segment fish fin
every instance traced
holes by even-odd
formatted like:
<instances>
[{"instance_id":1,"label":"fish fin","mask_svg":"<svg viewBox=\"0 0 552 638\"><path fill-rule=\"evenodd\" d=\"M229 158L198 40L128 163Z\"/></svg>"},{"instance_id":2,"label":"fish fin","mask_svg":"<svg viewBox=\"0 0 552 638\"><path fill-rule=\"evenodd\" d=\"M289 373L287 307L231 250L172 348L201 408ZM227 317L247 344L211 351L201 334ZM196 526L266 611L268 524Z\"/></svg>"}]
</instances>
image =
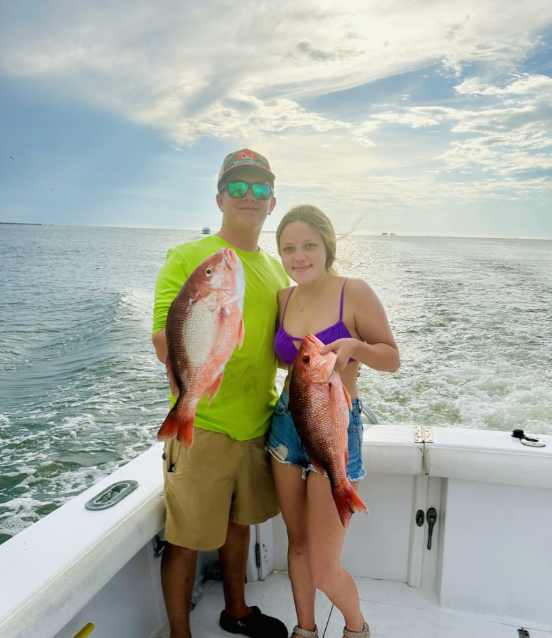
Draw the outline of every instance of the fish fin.
<instances>
[{"instance_id":1,"label":"fish fin","mask_svg":"<svg viewBox=\"0 0 552 638\"><path fill-rule=\"evenodd\" d=\"M175 438L189 450L193 443L194 431L195 413L186 413L179 409L179 400L171 410L165 419L158 432L157 437L159 441L164 441Z\"/></svg>"},{"instance_id":2,"label":"fish fin","mask_svg":"<svg viewBox=\"0 0 552 638\"><path fill-rule=\"evenodd\" d=\"M332 495L337 508L340 519L344 527L347 528L349 524L351 517L354 512L358 512L369 513L368 509L353 487L348 479L344 487L332 489Z\"/></svg>"},{"instance_id":3,"label":"fish fin","mask_svg":"<svg viewBox=\"0 0 552 638\"><path fill-rule=\"evenodd\" d=\"M207 399L209 405L218 392L221 384L223 375L223 371L221 371L219 375L213 382L210 387L206 390L205 395Z\"/></svg>"},{"instance_id":4,"label":"fish fin","mask_svg":"<svg viewBox=\"0 0 552 638\"><path fill-rule=\"evenodd\" d=\"M244 341L244 331L245 333L244 325L243 316L240 321L238 336L238 345L239 349L241 349Z\"/></svg>"},{"instance_id":5,"label":"fish fin","mask_svg":"<svg viewBox=\"0 0 552 638\"><path fill-rule=\"evenodd\" d=\"M352 410L352 405L350 396L344 386L340 384L330 382L329 384L330 406L331 418L334 423L342 423L344 420L348 425L349 419L349 413L345 411L345 406L343 402L344 397L348 406L348 410ZM339 386L339 385L341 385L341 390Z\"/></svg>"},{"instance_id":6,"label":"fish fin","mask_svg":"<svg viewBox=\"0 0 552 638\"><path fill-rule=\"evenodd\" d=\"M221 330L225 329L226 321L230 319L232 315L232 311L231 306L225 305L220 307L218 329ZM239 325L238 329L237 344L240 350L243 344L245 330L244 325L243 316L241 316Z\"/></svg>"},{"instance_id":7,"label":"fish fin","mask_svg":"<svg viewBox=\"0 0 552 638\"><path fill-rule=\"evenodd\" d=\"M344 385L343 387L343 392L348 406L350 411L352 411L353 407L352 408L352 403L350 395Z\"/></svg>"},{"instance_id":8,"label":"fish fin","mask_svg":"<svg viewBox=\"0 0 552 638\"><path fill-rule=\"evenodd\" d=\"M172 369L171 363L169 358L167 358L166 367L167 376L169 381L170 390L172 394L175 398L178 398L180 394L180 389L178 385L177 381Z\"/></svg>"}]
</instances>

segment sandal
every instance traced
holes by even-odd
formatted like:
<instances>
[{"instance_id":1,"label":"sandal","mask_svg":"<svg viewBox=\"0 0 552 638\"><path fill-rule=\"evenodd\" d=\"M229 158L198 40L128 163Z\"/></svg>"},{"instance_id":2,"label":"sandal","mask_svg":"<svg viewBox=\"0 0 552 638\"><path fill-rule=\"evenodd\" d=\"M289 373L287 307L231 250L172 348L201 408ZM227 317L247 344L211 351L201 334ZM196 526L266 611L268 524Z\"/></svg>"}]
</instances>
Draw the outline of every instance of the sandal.
<instances>
[{"instance_id":1,"label":"sandal","mask_svg":"<svg viewBox=\"0 0 552 638\"><path fill-rule=\"evenodd\" d=\"M368 624L364 621L363 631L355 632L348 630L345 626L343 632L343 638L370 638L370 630Z\"/></svg>"},{"instance_id":2,"label":"sandal","mask_svg":"<svg viewBox=\"0 0 552 638\"><path fill-rule=\"evenodd\" d=\"M319 638L318 631L316 625L313 631L306 630L297 626L295 626L291 634L291 636L295 635L304 638Z\"/></svg>"}]
</instances>

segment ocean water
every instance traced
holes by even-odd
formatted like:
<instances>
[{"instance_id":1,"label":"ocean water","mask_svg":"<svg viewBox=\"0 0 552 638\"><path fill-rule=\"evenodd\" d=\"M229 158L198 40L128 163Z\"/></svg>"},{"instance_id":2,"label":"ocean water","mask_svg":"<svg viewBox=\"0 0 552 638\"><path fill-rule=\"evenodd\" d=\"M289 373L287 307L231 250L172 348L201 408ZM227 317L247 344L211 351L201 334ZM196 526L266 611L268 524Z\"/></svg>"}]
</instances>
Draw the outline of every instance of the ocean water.
<instances>
[{"instance_id":1,"label":"ocean water","mask_svg":"<svg viewBox=\"0 0 552 638\"><path fill-rule=\"evenodd\" d=\"M200 236L195 231L0 225L0 543L12 536L150 447L168 408L166 377L151 345L151 320L154 280L169 248ZM428 425L504 430L521 427L532 433L552 433L552 241L348 236L338 243L339 273L367 280L382 299L401 351L402 367L396 374L378 373L363 366L359 382L361 398L376 412L382 423L423 423ZM276 255L274 233L263 233L261 246Z\"/></svg>"}]
</instances>

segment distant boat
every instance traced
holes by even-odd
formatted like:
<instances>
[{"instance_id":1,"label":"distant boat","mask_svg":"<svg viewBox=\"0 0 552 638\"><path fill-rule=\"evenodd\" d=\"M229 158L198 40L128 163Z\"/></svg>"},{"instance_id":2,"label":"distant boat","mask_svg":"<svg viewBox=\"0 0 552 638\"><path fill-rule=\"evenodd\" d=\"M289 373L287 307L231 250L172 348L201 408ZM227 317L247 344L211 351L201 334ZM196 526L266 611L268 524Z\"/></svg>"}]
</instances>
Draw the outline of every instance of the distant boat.
<instances>
[{"instance_id":1,"label":"distant boat","mask_svg":"<svg viewBox=\"0 0 552 638\"><path fill-rule=\"evenodd\" d=\"M211 232L209 227L203 227L202 232L202 234L206 234L207 235L211 233L209 232Z\"/></svg>"},{"instance_id":2,"label":"distant boat","mask_svg":"<svg viewBox=\"0 0 552 638\"><path fill-rule=\"evenodd\" d=\"M386 236L389 234L386 232L381 233L382 236Z\"/></svg>"},{"instance_id":3,"label":"distant boat","mask_svg":"<svg viewBox=\"0 0 552 638\"><path fill-rule=\"evenodd\" d=\"M394 236L397 234L395 233L390 233L390 236Z\"/></svg>"}]
</instances>

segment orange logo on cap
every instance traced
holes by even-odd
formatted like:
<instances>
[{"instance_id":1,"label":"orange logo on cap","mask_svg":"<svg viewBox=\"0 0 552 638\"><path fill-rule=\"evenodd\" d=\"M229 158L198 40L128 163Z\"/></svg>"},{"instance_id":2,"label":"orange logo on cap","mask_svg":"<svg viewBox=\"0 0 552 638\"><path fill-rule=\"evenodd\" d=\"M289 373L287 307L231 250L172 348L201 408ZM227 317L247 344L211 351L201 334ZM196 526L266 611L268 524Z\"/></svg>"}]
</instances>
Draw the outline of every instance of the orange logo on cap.
<instances>
[{"instance_id":1,"label":"orange logo on cap","mask_svg":"<svg viewBox=\"0 0 552 638\"><path fill-rule=\"evenodd\" d=\"M236 159L240 160L245 159L247 159L258 160L258 156L254 153L249 151L243 151L236 156Z\"/></svg>"}]
</instances>

